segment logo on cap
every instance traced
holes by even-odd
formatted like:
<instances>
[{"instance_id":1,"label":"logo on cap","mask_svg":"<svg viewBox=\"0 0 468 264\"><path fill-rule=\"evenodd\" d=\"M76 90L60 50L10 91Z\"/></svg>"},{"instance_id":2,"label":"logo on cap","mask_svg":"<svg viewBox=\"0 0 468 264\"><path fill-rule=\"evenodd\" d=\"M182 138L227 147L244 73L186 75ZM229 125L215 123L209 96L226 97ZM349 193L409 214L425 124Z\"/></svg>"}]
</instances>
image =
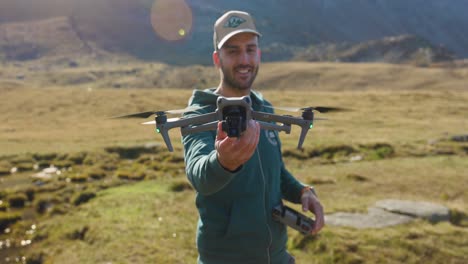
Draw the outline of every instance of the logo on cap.
<instances>
[{"instance_id":1,"label":"logo on cap","mask_svg":"<svg viewBox=\"0 0 468 264\"><path fill-rule=\"evenodd\" d=\"M225 28L236 28L243 23L247 21L246 20L240 17L236 16L232 16L224 25Z\"/></svg>"}]
</instances>

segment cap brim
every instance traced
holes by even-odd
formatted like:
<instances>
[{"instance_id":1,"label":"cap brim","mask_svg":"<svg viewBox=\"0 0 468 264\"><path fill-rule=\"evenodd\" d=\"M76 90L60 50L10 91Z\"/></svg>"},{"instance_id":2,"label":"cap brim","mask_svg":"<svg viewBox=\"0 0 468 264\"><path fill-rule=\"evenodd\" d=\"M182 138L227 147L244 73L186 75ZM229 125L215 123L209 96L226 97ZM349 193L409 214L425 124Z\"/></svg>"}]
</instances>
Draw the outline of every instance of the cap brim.
<instances>
[{"instance_id":1,"label":"cap brim","mask_svg":"<svg viewBox=\"0 0 468 264\"><path fill-rule=\"evenodd\" d=\"M223 37L225 38L221 39L217 45L218 50L219 49L223 46L225 42L233 36L237 34L244 33L252 33L257 35L260 37L262 36L258 31L250 29L242 29L235 31L231 32L225 36Z\"/></svg>"}]
</instances>

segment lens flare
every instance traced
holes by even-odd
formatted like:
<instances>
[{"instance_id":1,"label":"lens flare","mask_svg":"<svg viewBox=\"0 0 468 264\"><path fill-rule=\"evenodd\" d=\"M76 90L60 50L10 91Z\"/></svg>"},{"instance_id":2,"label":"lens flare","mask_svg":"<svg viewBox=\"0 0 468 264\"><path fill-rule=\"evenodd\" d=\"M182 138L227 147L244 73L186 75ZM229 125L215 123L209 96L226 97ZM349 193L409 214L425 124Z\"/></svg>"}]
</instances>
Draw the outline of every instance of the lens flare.
<instances>
[{"instance_id":1,"label":"lens flare","mask_svg":"<svg viewBox=\"0 0 468 264\"><path fill-rule=\"evenodd\" d=\"M188 36L188 35L192 29L193 19L192 10L186 2L185 0L155 0L151 10L151 24L156 34L163 39L169 41L176 41L181 40Z\"/></svg>"}]
</instances>

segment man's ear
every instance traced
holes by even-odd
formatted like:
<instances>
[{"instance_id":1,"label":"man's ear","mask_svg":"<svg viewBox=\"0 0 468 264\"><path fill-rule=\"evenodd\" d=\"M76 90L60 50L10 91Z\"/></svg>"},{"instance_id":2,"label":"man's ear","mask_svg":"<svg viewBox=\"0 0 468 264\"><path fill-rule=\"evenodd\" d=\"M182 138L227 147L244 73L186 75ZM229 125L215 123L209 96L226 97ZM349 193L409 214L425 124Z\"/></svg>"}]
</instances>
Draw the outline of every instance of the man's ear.
<instances>
[{"instance_id":1,"label":"man's ear","mask_svg":"<svg viewBox=\"0 0 468 264\"><path fill-rule=\"evenodd\" d=\"M220 66L219 51L214 51L212 56L213 58L213 62L216 67L219 67Z\"/></svg>"}]
</instances>

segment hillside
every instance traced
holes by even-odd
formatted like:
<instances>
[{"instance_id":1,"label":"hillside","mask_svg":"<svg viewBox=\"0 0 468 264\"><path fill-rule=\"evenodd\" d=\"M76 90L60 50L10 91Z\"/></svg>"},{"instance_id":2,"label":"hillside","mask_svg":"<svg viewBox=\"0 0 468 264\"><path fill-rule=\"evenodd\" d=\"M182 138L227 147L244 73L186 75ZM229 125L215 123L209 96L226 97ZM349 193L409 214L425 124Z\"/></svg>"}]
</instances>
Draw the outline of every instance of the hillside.
<instances>
[{"instance_id":1,"label":"hillside","mask_svg":"<svg viewBox=\"0 0 468 264\"><path fill-rule=\"evenodd\" d=\"M57 17L48 19L40 20L29 22L17 22L0 24L0 55L6 60L27 61L47 57L71 57L94 56L105 53L100 51L92 44L82 37L76 27L75 21L70 17Z\"/></svg>"},{"instance_id":2,"label":"hillside","mask_svg":"<svg viewBox=\"0 0 468 264\"><path fill-rule=\"evenodd\" d=\"M157 3L166 3L154 7L152 0L97 0L63 0L58 3L52 0L5 0L0 3L0 24L8 23L41 20L56 17L69 17L73 22L75 34L87 43L95 43L100 49L121 54L129 54L141 59L154 60L180 65L197 64L211 64L212 39L212 26L215 19L227 9L242 9L250 12L255 16L259 29L264 35L261 41L262 47L267 50L273 47L284 45L292 49L298 49L321 45L347 43L354 45L391 36L412 35L425 39L435 47L442 47L453 52L456 56L464 58L468 56L468 35L464 33L468 27L468 17L464 14L468 7L468 2L463 0L453 0L449 2L443 2L436 0L391 1L373 0L354 1L348 0L296 0L292 1L276 0L272 1L262 0L243 2L200 0L161 0ZM173 41L166 40L156 32L160 26L167 30L179 30L178 25L169 21L158 26L152 25L155 17L161 17L160 12L164 14L168 10L172 11L169 19L179 16L185 19L181 26L184 30L183 38ZM296 56L287 48L284 53L264 53L264 61L288 60Z\"/></svg>"},{"instance_id":3,"label":"hillside","mask_svg":"<svg viewBox=\"0 0 468 264\"><path fill-rule=\"evenodd\" d=\"M348 43L334 44L324 44L312 46L297 50L293 54L293 60L318 61L362 62L405 63L424 66L434 63L454 60L454 54L442 46L435 46L423 38L411 35L401 35L403 36L389 37L381 39L368 41L353 45Z\"/></svg>"},{"instance_id":4,"label":"hillside","mask_svg":"<svg viewBox=\"0 0 468 264\"><path fill-rule=\"evenodd\" d=\"M441 65L440 67L418 67L407 65L398 65L378 63L350 63L268 62L262 64L259 74L255 83L255 89L266 90L264 89L323 91L336 91L387 90L465 90L468 82L468 73L466 63ZM19 87L78 87L87 89L106 88L169 88L200 89L217 86L219 81L218 71L212 66L174 66L166 64L124 60L108 63L97 63L86 61L75 60L49 64L41 60L38 62L24 62L6 65L0 68L0 87L6 88Z\"/></svg>"}]
</instances>

